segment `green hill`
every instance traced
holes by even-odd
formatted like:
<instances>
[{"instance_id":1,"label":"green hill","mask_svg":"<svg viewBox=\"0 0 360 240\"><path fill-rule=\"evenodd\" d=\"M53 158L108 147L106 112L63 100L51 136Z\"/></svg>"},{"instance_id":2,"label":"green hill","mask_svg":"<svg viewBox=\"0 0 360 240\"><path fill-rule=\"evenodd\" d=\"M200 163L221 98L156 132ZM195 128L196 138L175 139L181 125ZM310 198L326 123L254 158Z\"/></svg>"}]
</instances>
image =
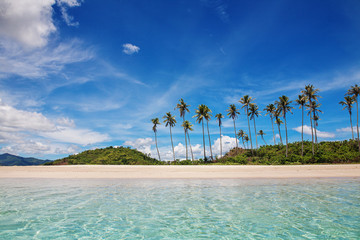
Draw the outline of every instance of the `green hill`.
<instances>
[{"instance_id":1,"label":"green hill","mask_svg":"<svg viewBox=\"0 0 360 240\"><path fill-rule=\"evenodd\" d=\"M150 157L145 154L134 149L131 149L127 147L120 147L118 148L109 147L102 149L88 150L81 153L75 155L71 155L62 159L59 159L52 162L46 163L46 165L74 165L91 164L114 165L159 165L164 163Z\"/></svg>"},{"instance_id":2,"label":"green hill","mask_svg":"<svg viewBox=\"0 0 360 240\"><path fill-rule=\"evenodd\" d=\"M43 160L35 158L26 158L6 153L0 155L0 166L23 166L40 165L46 163L51 161L49 160Z\"/></svg>"}]
</instances>

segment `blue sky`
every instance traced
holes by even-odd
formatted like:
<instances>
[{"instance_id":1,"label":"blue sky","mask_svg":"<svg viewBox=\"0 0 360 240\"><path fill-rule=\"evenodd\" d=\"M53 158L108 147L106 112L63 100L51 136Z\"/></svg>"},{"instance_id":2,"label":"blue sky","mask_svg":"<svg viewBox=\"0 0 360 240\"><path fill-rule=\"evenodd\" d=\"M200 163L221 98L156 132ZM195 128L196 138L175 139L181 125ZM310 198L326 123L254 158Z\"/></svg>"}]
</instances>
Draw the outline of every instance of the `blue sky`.
<instances>
[{"instance_id":1,"label":"blue sky","mask_svg":"<svg viewBox=\"0 0 360 240\"><path fill-rule=\"evenodd\" d=\"M197 156L202 156L202 130L192 117L198 104L207 104L215 115L220 112L224 114L230 104L235 104L240 108L239 100L245 93L253 97L261 110L284 94L294 100L306 84L312 84L319 88L323 113L319 122L320 140L338 140L351 138L348 115L338 103L351 85L360 83L360 1L235 1L209 0L187 1L114 1L74 0L20 1L0 0L0 151L26 156L54 159L98 147L127 145L156 156L152 129L151 118L160 117L170 110L179 119L179 113L174 108L181 97L190 105L191 112L185 116L194 124L194 130L190 135L192 144ZM296 130L301 124L301 111L296 107L288 119L289 141L300 141L300 133ZM161 125L158 130L158 142L163 159L171 159L169 129ZM174 143L177 157L184 158L183 131L179 122L173 130ZM223 128L225 150L234 146L232 119L225 118ZM266 132L265 140L270 143L272 139L270 118L263 115L256 119L257 129ZM218 154L219 131L216 121L212 120L209 124L214 152ZM241 114L236 121L237 129L248 131L245 114L241 109ZM306 134L305 139L311 139L311 135ZM305 124L310 125L307 116Z\"/></svg>"}]
</instances>

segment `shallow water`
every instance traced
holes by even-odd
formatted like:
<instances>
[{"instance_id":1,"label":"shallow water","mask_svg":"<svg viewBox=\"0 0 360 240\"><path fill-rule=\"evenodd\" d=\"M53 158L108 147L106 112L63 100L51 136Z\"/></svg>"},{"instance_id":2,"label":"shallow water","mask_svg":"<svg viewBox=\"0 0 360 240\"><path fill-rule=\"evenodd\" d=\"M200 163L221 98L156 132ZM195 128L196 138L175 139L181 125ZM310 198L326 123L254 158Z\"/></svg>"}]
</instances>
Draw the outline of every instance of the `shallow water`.
<instances>
[{"instance_id":1,"label":"shallow water","mask_svg":"<svg viewBox=\"0 0 360 240\"><path fill-rule=\"evenodd\" d=\"M13 179L0 179L0 239L265 239L360 239L360 178L329 179L272 179L195 180L107 180Z\"/></svg>"}]
</instances>

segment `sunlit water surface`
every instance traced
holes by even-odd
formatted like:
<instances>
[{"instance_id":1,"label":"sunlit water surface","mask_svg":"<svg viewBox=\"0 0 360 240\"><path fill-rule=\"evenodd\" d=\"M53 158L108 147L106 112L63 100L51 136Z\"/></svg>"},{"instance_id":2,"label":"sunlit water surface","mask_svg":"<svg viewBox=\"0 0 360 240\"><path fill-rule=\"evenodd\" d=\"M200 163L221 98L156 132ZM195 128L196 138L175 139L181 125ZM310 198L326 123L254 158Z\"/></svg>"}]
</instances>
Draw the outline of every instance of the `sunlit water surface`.
<instances>
[{"instance_id":1,"label":"sunlit water surface","mask_svg":"<svg viewBox=\"0 0 360 240\"><path fill-rule=\"evenodd\" d=\"M0 239L265 239L360 239L360 178L330 179L291 179L243 180L239 179L225 180L80 180L0 179Z\"/></svg>"}]
</instances>

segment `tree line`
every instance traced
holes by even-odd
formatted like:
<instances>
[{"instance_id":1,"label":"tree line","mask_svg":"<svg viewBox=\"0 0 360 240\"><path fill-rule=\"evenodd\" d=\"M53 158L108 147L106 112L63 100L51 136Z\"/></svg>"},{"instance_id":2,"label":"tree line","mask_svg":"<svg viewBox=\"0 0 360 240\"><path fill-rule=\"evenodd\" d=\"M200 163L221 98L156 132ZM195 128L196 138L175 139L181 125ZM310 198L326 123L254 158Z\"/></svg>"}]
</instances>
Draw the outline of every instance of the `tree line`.
<instances>
[{"instance_id":1,"label":"tree line","mask_svg":"<svg viewBox=\"0 0 360 240\"><path fill-rule=\"evenodd\" d=\"M249 149L248 143L250 142L250 149L253 156L254 152L251 131L250 120L252 120L255 134L256 150L258 147L258 136L260 136L264 143L267 144L264 138L265 134L263 130L256 131L256 118L260 116L259 108L252 97L245 95L238 101L247 116L248 128L248 134L243 130L236 131L236 120L240 113L235 104L231 104L227 110L227 116L233 120L234 130L234 136L236 140L236 152L239 148L238 143L238 139L242 141L244 149ZM309 119L311 128L312 142L311 147L313 157L318 143L317 134L317 130L319 119L319 113L323 113L320 109L319 94L320 90L309 84L303 88L294 103L299 106L302 112L301 147L301 157L304 153L304 142L303 138L304 128L304 112L306 109ZM269 117L271 121L272 130L274 145L279 144L283 145L283 141L281 133L281 124L284 124L285 129L286 147L286 159L288 156L288 143L287 120L288 114L292 114L293 102L287 96L283 95L278 98L274 103L270 103L263 109ZM213 160L212 148L209 127L209 122L212 116L212 112L208 106L201 103L195 111L196 114L192 117L198 123L202 125L203 145L203 154L205 163L208 159ZM358 97L360 93L360 87L356 84L348 89L344 97L344 100L339 102L343 107L343 110L348 110L350 119L350 124L352 135L354 141L354 134L352 120L352 109L355 102L357 118L356 124L358 147L360 152L359 129L358 123L359 118L358 105ZM190 146L191 158L194 162L194 157L190 140L189 131L193 131L193 124L189 121L185 119L185 113L191 113L189 109L190 105L186 104L182 98L173 110L178 109L183 122L181 126L184 128L184 139L186 151L186 161L189 156L188 145ZM173 156L174 161L176 160L172 136L172 129L177 123L175 116L168 112L162 117L165 127L169 127ZM157 142L157 127L161 124L159 118L151 119L153 125L152 129L155 135L155 142L159 160L161 160ZM220 157L222 157L222 136L221 132L222 120L224 117L222 113L217 113L215 117L218 123L220 136ZM210 156L206 157L206 150L204 122L206 120L206 125L210 151ZM277 125L280 141L276 143L274 123Z\"/></svg>"}]
</instances>

